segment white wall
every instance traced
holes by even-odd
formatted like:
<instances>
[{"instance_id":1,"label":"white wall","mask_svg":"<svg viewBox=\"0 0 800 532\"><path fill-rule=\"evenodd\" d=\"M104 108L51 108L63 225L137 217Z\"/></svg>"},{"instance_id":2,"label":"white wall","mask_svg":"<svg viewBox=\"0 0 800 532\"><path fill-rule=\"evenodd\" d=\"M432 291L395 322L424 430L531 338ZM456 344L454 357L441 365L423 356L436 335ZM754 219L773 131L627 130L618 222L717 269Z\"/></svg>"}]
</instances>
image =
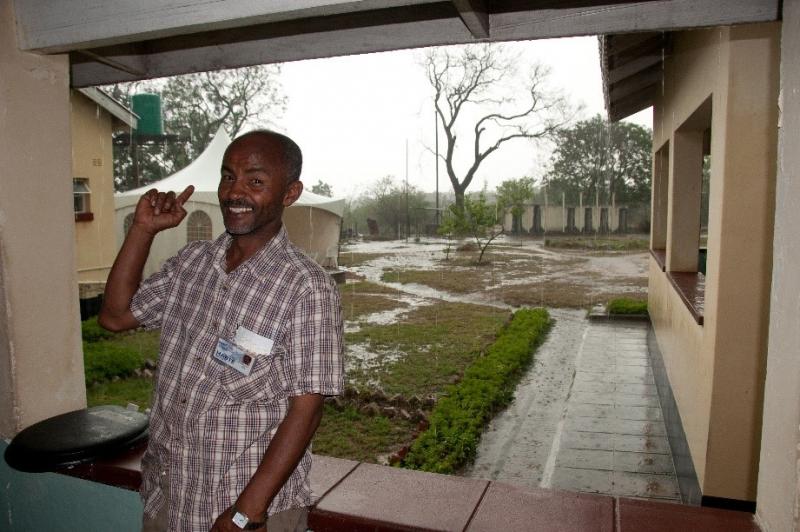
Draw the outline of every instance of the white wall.
<instances>
[{"instance_id":1,"label":"white wall","mask_svg":"<svg viewBox=\"0 0 800 532\"><path fill-rule=\"evenodd\" d=\"M774 532L798 530L798 498L800 491L798 484L800 437L800 292L800 229L800 180L797 175L800 164L800 73L797 59L800 55L800 0L785 0L784 4L782 36L781 87L781 108L773 252L773 261L768 354L763 415L763 425L758 482L757 517L765 531Z\"/></svg>"}]
</instances>

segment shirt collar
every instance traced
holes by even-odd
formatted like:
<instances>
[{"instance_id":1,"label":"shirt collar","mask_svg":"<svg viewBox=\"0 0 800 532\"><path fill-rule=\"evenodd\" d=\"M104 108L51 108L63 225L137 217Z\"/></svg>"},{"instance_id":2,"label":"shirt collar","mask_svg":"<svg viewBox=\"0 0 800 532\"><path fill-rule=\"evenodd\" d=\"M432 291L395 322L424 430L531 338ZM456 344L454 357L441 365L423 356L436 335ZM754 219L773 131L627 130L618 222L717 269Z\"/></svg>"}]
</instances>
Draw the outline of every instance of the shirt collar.
<instances>
[{"instance_id":1,"label":"shirt collar","mask_svg":"<svg viewBox=\"0 0 800 532\"><path fill-rule=\"evenodd\" d=\"M287 231L282 224L277 234L258 251L252 256L239 266L239 268L245 268L255 275L264 274L285 248L289 241ZM210 252L213 258L213 264L223 275L227 275L225 272L225 254L232 242L232 236L225 230L213 243Z\"/></svg>"}]
</instances>

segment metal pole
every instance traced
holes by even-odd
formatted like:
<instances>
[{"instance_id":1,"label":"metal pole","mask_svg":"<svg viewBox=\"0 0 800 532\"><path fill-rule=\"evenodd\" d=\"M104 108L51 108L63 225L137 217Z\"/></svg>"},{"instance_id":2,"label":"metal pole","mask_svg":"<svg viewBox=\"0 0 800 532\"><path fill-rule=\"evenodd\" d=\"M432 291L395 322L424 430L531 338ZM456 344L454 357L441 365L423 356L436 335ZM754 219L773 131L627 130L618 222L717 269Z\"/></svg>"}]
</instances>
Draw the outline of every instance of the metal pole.
<instances>
[{"instance_id":1,"label":"metal pole","mask_svg":"<svg viewBox=\"0 0 800 532\"><path fill-rule=\"evenodd\" d=\"M439 196L439 153L438 130L438 116L436 113L436 109L434 109L435 129L435 170L436 182L435 219L435 223L437 227L440 223Z\"/></svg>"},{"instance_id":2,"label":"metal pole","mask_svg":"<svg viewBox=\"0 0 800 532\"><path fill-rule=\"evenodd\" d=\"M408 139L406 139L405 148L405 179L406 213L406 233L405 231L406 242L408 241L408 237L410 230L409 200L408 170Z\"/></svg>"}]
</instances>

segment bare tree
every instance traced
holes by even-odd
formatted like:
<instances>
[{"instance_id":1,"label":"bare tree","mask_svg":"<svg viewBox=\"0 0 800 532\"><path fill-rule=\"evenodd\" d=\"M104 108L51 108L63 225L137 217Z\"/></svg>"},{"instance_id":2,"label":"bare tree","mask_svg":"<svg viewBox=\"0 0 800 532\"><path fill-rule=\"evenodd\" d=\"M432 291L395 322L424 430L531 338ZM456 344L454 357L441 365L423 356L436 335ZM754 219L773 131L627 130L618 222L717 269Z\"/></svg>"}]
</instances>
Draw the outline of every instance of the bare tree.
<instances>
[{"instance_id":1,"label":"bare tree","mask_svg":"<svg viewBox=\"0 0 800 532\"><path fill-rule=\"evenodd\" d=\"M423 61L429 81L433 89L436 113L445 133L446 151L441 157L445 162L447 173L454 191L457 208L463 211L465 193L481 164L504 144L514 139L545 139L571 119L566 101L559 95L549 93L545 87L548 71L543 65L532 65L524 81L524 89L511 89L512 82L522 79L517 72L518 57L508 52L504 45L482 44L456 47L431 48L425 55ZM469 140L472 153L468 158L471 162L465 172L459 172L454 165L460 133ZM470 122L472 132L461 123Z\"/></svg>"}]
</instances>

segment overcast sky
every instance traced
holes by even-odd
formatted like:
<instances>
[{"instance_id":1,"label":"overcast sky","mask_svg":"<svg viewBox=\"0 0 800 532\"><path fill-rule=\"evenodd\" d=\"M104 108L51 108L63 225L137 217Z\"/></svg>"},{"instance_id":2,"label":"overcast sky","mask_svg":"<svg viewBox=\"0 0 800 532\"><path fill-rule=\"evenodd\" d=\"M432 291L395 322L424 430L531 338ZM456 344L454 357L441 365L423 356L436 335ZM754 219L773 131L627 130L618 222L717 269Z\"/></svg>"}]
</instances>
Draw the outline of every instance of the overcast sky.
<instances>
[{"instance_id":1,"label":"overcast sky","mask_svg":"<svg viewBox=\"0 0 800 532\"><path fill-rule=\"evenodd\" d=\"M289 106L278 125L298 142L304 153L303 180L308 188L320 180L331 185L335 196L355 196L381 177L392 174L401 182L406 176L406 142L408 146L408 182L427 192L435 190L435 163L433 154L435 126L431 87L419 62L420 49L326 59L301 61L282 65L282 79ZM521 64L538 61L550 67L549 85L554 89L561 90L572 104L584 106L579 117L586 118L603 111L603 97L596 37L532 41L507 44L521 54ZM485 180L491 190L505 179L527 176L540 177L551 147L515 139L506 144L484 162L469 190L480 190ZM647 110L631 117L631 121L651 127L651 111ZM450 191L450 185L443 164L439 170L439 191ZM443 136L440 130L440 149L443 145Z\"/></svg>"}]
</instances>

